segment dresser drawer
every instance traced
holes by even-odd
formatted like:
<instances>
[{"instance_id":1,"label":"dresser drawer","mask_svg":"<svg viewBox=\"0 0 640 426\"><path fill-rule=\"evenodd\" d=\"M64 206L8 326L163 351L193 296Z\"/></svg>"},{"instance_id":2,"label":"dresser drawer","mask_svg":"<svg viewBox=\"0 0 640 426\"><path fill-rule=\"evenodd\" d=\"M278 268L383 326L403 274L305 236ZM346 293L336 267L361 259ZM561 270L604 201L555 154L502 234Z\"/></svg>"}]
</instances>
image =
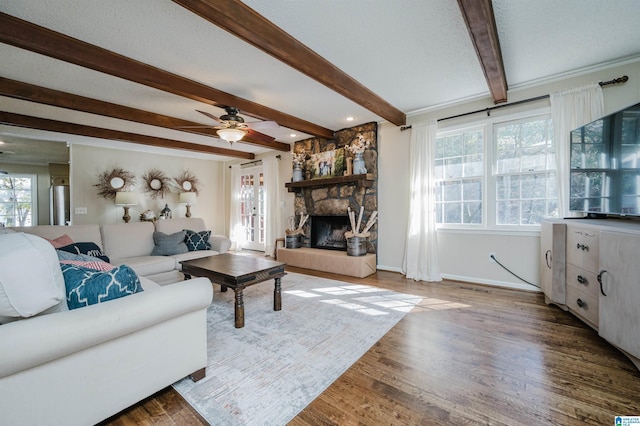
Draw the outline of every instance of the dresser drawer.
<instances>
[{"instance_id":1,"label":"dresser drawer","mask_svg":"<svg viewBox=\"0 0 640 426\"><path fill-rule=\"evenodd\" d=\"M599 284L597 280L597 274L588 270L576 266L571 264L566 264L566 281L567 285L572 285L578 289L591 296L597 298L599 293Z\"/></svg>"},{"instance_id":2,"label":"dresser drawer","mask_svg":"<svg viewBox=\"0 0 640 426\"><path fill-rule=\"evenodd\" d=\"M599 231L572 226L568 228L567 237L567 246L566 261L575 265L589 270L594 272L598 271L599 255Z\"/></svg>"},{"instance_id":3,"label":"dresser drawer","mask_svg":"<svg viewBox=\"0 0 640 426\"><path fill-rule=\"evenodd\" d=\"M599 314L598 297L595 297L572 284L568 284L566 288L566 304L569 310L596 330L598 329Z\"/></svg>"}]
</instances>

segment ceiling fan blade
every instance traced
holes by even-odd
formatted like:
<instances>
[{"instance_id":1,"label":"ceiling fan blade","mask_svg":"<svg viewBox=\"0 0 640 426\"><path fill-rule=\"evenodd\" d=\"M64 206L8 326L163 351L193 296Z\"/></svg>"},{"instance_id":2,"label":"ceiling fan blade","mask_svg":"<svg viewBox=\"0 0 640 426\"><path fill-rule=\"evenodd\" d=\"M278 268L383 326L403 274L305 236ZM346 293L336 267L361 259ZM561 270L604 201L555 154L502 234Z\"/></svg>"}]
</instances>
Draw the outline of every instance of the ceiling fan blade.
<instances>
[{"instance_id":1,"label":"ceiling fan blade","mask_svg":"<svg viewBox=\"0 0 640 426\"><path fill-rule=\"evenodd\" d=\"M201 125L199 126L179 126L174 128L177 129L190 129L207 128L213 128L213 126L209 125L210 126L205 125Z\"/></svg>"},{"instance_id":2,"label":"ceiling fan blade","mask_svg":"<svg viewBox=\"0 0 640 426\"><path fill-rule=\"evenodd\" d=\"M199 110L195 110L198 112L208 117L209 118L213 119L215 122L220 123L221 121L219 118L207 112Z\"/></svg>"},{"instance_id":3,"label":"ceiling fan blade","mask_svg":"<svg viewBox=\"0 0 640 426\"><path fill-rule=\"evenodd\" d=\"M267 129L273 129L278 128L280 127L278 123L274 121L257 121L255 122L249 122L245 123L249 128L258 130Z\"/></svg>"},{"instance_id":4,"label":"ceiling fan blade","mask_svg":"<svg viewBox=\"0 0 640 426\"><path fill-rule=\"evenodd\" d=\"M275 137L272 137L268 135L258 132L250 128L249 128L245 130L247 131L247 133L252 139L259 140L265 142L271 142L275 140Z\"/></svg>"}]
</instances>

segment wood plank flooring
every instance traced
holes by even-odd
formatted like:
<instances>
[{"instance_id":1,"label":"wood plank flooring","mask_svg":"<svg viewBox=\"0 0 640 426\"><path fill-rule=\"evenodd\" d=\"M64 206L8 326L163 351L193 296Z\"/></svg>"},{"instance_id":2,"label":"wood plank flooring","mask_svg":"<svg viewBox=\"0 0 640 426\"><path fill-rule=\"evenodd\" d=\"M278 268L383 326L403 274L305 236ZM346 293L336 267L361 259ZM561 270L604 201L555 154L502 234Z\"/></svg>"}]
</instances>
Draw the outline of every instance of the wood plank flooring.
<instances>
[{"instance_id":1,"label":"wood plank flooring","mask_svg":"<svg viewBox=\"0 0 640 426\"><path fill-rule=\"evenodd\" d=\"M421 296L424 300L380 340L356 363L290 422L291 426L329 425L613 425L615 415L640 415L640 373L627 358L572 315L556 307L545 305L542 294L456 282L426 283L407 280L400 274L382 271L361 279L288 267L290 271L376 286ZM108 425L201 425L208 424L170 387L102 423Z\"/></svg>"}]
</instances>

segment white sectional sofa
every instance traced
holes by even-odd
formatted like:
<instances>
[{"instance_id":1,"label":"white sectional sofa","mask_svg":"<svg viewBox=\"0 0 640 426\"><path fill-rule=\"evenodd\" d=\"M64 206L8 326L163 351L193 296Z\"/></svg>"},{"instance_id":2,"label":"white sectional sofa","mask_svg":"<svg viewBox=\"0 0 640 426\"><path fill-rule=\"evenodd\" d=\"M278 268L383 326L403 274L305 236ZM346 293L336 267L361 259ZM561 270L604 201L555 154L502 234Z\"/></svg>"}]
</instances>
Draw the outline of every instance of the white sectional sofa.
<instances>
[{"instance_id":1,"label":"white sectional sofa","mask_svg":"<svg viewBox=\"0 0 640 426\"><path fill-rule=\"evenodd\" d=\"M67 233L75 242L92 241L104 248L112 263L125 264L130 261L138 274L144 291L117 299L72 310L52 308L41 314L0 325L0 423L10 425L88 425L98 423L188 375L195 380L203 377L207 359L206 311L213 296L212 286L205 277L182 281L177 258L169 256L152 256L154 224L149 222L99 226L90 225L62 227L58 226L40 226L13 230L26 232L51 239ZM169 232L174 229L205 224L201 221L172 219L162 223L158 228ZM229 249L223 236L212 242L218 250L186 255L211 255ZM16 268L29 268L29 261L15 263ZM152 278L158 279L163 285L158 285Z\"/></svg>"},{"instance_id":2,"label":"white sectional sofa","mask_svg":"<svg viewBox=\"0 0 640 426\"><path fill-rule=\"evenodd\" d=\"M155 222L138 222L98 225L89 225L63 226L45 225L30 227L12 227L11 230L33 234L49 239L55 239L64 234L68 235L76 242L93 242L103 249L112 264L117 265L127 264L139 275L150 279L160 285L165 285L181 281L185 278L181 271L180 261L195 258L209 256L226 252L231 247L231 242L226 236L218 235L212 235L209 240L211 244L211 250L190 252L168 256L151 256L154 246L154 231L170 234L187 229L198 232L207 230L204 220L200 218L161 219Z\"/></svg>"}]
</instances>

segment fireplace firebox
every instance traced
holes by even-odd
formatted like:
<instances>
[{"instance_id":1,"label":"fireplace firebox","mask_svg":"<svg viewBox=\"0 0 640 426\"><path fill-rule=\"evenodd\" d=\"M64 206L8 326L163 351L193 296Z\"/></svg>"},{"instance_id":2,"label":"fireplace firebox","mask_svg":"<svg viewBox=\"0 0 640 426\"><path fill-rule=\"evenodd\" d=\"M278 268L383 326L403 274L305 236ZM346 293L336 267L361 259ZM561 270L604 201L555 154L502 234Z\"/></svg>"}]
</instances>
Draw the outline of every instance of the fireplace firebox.
<instances>
[{"instance_id":1,"label":"fireplace firebox","mask_svg":"<svg viewBox=\"0 0 640 426\"><path fill-rule=\"evenodd\" d=\"M311 228L310 237L310 244L311 248L315 248L331 250L338 250L347 251L347 242L344 233L350 229L350 222L347 215L322 216L317 215L310 217Z\"/></svg>"}]
</instances>

